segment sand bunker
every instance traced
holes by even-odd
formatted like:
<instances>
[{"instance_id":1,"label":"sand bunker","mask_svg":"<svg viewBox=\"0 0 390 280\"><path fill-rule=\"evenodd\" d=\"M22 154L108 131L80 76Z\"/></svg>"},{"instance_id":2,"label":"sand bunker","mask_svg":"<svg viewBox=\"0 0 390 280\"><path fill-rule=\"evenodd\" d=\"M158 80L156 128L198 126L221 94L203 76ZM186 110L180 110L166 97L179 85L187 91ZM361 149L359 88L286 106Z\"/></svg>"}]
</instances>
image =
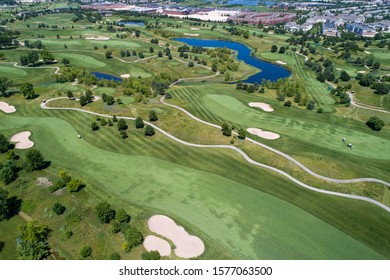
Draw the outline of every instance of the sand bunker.
<instances>
[{"instance_id":1,"label":"sand bunker","mask_svg":"<svg viewBox=\"0 0 390 280\"><path fill-rule=\"evenodd\" d=\"M184 35L189 36L199 36L199 34L196 34L184 33Z\"/></svg>"},{"instance_id":2,"label":"sand bunker","mask_svg":"<svg viewBox=\"0 0 390 280\"><path fill-rule=\"evenodd\" d=\"M84 38L87 40L94 40L103 41L110 40L110 39L109 37L97 36L92 36Z\"/></svg>"},{"instance_id":3,"label":"sand bunker","mask_svg":"<svg viewBox=\"0 0 390 280\"><path fill-rule=\"evenodd\" d=\"M252 134L255 135L256 135L265 139L274 140L279 138L280 136L281 135L272 132L266 131L260 130L262 129L254 128L248 128L247 131Z\"/></svg>"},{"instance_id":4,"label":"sand bunker","mask_svg":"<svg viewBox=\"0 0 390 280\"><path fill-rule=\"evenodd\" d=\"M366 52L364 53L371 54L371 52L367 51L363 51Z\"/></svg>"},{"instance_id":5,"label":"sand bunker","mask_svg":"<svg viewBox=\"0 0 390 280\"><path fill-rule=\"evenodd\" d=\"M129 74L123 74L119 76L122 78L130 78L131 75Z\"/></svg>"},{"instance_id":6,"label":"sand bunker","mask_svg":"<svg viewBox=\"0 0 390 280\"><path fill-rule=\"evenodd\" d=\"M4 102L0 102L0 110L4 112L5 113L12 113L16 111L15 107L8 104L9 103Z\"/></svg>"},{"instance_id":7,"label":"sand bunker","mask_svg":"<svg viewBox=\"0 0 390 280\"><path fill-rule=\"evenodd\" d=\"M171 249L170 245L167 241L153 235L150 235L146 237L143 244L146 250L150 252L151 251L157 250L160 254L162 256L169 256L171 253Z\"/></svg>"},{"instance_id":8,"label":"sand bunker","mask_svg":"<svg viewBox=\"0 0 390 280\"><path fill-rule=\"evenodd\" d=\"M287 65L287 63L283 61L277 60L276 63L283 65Z\"/></svg>"},{"instance_id":9,"label":"sand bunker","mask_svg":"<svg viewBox=\"0 0 390 280\"><path fill-rule=\"evenodd\" d=\"M192 30L200 30L200 28L189 28Z\"/></svg>"},{"instance_id":10,"label":"sand bunker","mask_svg":"<svg viewBox=\"0 0 390 280\"><path fill-rule=\"evenodd\" d=\"M357 73L361 73L362 74L367 73L367 71L361 70L362 71L357 71Z\"/></svg>"},{"instance_id":11,"label":"sand bunker","mask_svg":"<svg viewBox=\"0 0 390 280\"><path fill-rule=\"evenodd\" d=\"M175 244L176 248L174 251L177 256L184 258L190 258L199 256L203 253L205 248L203 243L201 239L196 236L189 235L183 227L179 226L170 218L166 216L162 215L153 215L148 221L148 226L150 230L154 232L171 240Z\"/></svg>"},{"instance_id":12,"label":"sand bunker","mask_svg":"<svg viewBox=\"0 0 390 280\"><path fill-rule=\"evenodd\" d=\"M253 102L249 103L250 108L251 107L255 107L260 108L266 112L271 112L275 110L269 105L270 104L259 102Z\"/></svg>"},{"instance_id":13,"label":"sand bunker","mask_svg":"<svg viewBox=\"0 0 390 280\"><path fill-rule=\"evenodd\" d=\"M24 131L13 136L10 141L16 143L15 146L16 149L27 149L33 147L34 144L35 143L28 139L31 135L31 132L27 131Z\"/></svg>"}]
</instances>

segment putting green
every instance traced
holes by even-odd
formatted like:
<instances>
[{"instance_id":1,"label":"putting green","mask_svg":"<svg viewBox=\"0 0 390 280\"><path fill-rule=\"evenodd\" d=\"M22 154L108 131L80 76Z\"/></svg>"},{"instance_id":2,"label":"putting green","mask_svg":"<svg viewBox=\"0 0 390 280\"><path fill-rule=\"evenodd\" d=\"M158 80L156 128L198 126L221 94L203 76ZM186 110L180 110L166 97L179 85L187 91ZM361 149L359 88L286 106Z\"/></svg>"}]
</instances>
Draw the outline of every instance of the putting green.
<instances>
[{"instance_id":1,"label":"putting green","mask_svg":"<svg viewBox=\"0 0 390 280\"><path fill-rule=\"evenodd\" d=\"M237 99L231 96L216 94L207 94L202 97L202 102L209 111L221 118L234 123L237 123L245 127L251 127L265 129L279 134L296 138L302 141L313 143L340 152L346 152L365 157L385 160L389 158L389 152L383 152L388 150L389 141L381 137L346 128L348 126L340 127L324 122L319 123L313 121L307 122L303 119L296 120L283 117L276 112L272 113L266 113L250 107L244 104ZM341 140L345 136L356 148L346 150Z\"/></svg>"},{"instance_id":2,"label":"putting green","mask_svg":"<svg viewBox=\"0 0 390 280\"><path fill-rule=\"evenodd\" d=\"M110 152L100 149L77 137L83 131L76 131L68 122L55 118L43 117L39 118L3 116L0 125L0 131L9 133L27 128L33 133L32 139L48 160L97 180L105 187L104 191L136 204L155 209L156 213L166 213L200 230L202 237L222 245L233 258L242 259L288 259L292 258L305 259L381 259L383 256L339 230L294 205L233 180L217 175L152 157L127 155ZM258 168L255 175L264 185L281 186L288 188L297 188L291 182L269 173L263 169ZM217 154L224 151L207 150L187 147L196 150L200 156ZM178 144L166 139L173 147ZM208 163L199 159L200 164ZM153 143L153 139L144 139ZM88 186L92 192L94 186Z\"/></svg>"},{"instance_id":3,"label":"putting green","mask_svg":"<svg viewBox=\"0 0 390 280\"><path fill-rule=\"evenodd\" d=\"M10 64L8 65L0 64L0 76L4 76L11 79L14 78L19 78L19 77L27 75L27 72L20 68L14 67L14 66Z\"/></svg>"}]
</instances>

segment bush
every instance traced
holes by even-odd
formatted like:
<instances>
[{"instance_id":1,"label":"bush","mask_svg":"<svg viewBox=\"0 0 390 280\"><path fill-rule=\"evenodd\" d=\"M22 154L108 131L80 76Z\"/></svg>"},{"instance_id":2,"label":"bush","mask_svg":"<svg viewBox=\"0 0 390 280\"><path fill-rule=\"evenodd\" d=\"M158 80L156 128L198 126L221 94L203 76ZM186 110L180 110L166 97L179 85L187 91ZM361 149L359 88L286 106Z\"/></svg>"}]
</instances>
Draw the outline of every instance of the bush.
<instances>
[{"instance_id":1,"label":"bush","mask_svg":"<svg viewBox=\"0 0 390 280\"><path fill-rule=\"evenodd\" d=\"M161 257L159 252L155 250L156 251L144 252L142 255L142 259L145 260L159 260Z\"/></svg>"},{"instance_id":2,"label":"bush","mask_svg":"<svg viewBox=\"0 0 390 280\"><path fill-rule=\"evenodd\" d=\"M130 215L129 215L122 209L121 209L117 211L116 216L116 220L120 223L127 223L129 222L131 218Z\"/></svg>"},{"instance_id":3,"label":"bush","mask_svg":"<svg viewBox=\"0 0 390 280\"><path fill-rule=\"evenodd\" d=\"M40 151L36 150L37 149L32 149L27 153L26 160L27 170L30 171L39 170L44 168L45 166L45 162L43 157Z\"/></svg>"},{"instance_id":4,"label":"bush","mask_svg":"<svg viewBox=\"0 0 390 280\"><path fill-rule=\"evenodd\" d=\"M117 252L115 252L111 254L109 259L112 260L120 260L121 258L120 254Z\"/></svg>"},{"instance_id":5,"label":"bush","mask_svg":"<svg viewBox=\"0 0 390 280\"><path fill-rule=\"evenodd\" d=\"M135 120L135 124L136 128L142 128L144 127L144 123L142 119L139 117L138 116Z\"/></svg>"},{"instance_id":6,"label":"bush","mask_svg":"<svg viewBox=\"0 0 390 280\"><path fill-rule=\"evenodd\" d=\"M124 233L124 237L130 247L131 248L141 244L143 241L143 236L141 232L135 227L134 226L130 226Z\"/></svg>"},{"instance_id":7,"label":"bush","mask_svg":"<svg viewBox=\"0 0 390 280\"><path fill-rule=\"evenodd\" d=\"M125 120L123 119L119 119L118 123L117 124L118 130L120 131L125 130L129 127L128 126Z\"/></svg>"},{"instance_id":8,"label":"bush","mask_svg":"<svg viewBox=\"0 0 390 280\"><path fill-rule=\"evenodd\" d=\"M172 96L168 91L165 95L165 99L172 99Z\"/></svg>"},{"instance_id":9,"label":"bush","mask_svg":"<svg viewBox=\"0 0 390 280\"><path fill-rule=\"evenodd\" d=\"M86 185L80 180L78 179L73 179L69 181L66 185L67 189L71 192L77 192L84 186Z\"/></svg>"},{"instance_id":10,"label":"bush","mask_svg":"<svg viewBox=\"0 0 390 280\"><path fill-rule=\"evenodd\" d=\"M157 121L158 119L156 112L153 110L151 112L150 110L149 116L149 120L152 121Z\"/></svg>"},{"instance_id":11,"label":"bush","mask_svg":"<svg viewBox=\"0 0 390 280\"><path fill-rule=\"evenodd\" d=\"M92 251L92 248L89 246L85 246L81 248L80 252L80 256L83 258L85 258L91 255Z\"/></svg>"},{"instance_id":12,"label":"bush","mask_svg":"<svg viewBox=\"0 0 390 280\"><path fill-rule=\"evenodd\" d=\"M288 107L291 107L292 103L289 99L288 102L287 100L284 104L284 106Z\"/></svg>"},{"instance_id":13,"label":"bush","mask_svg":"<svg viewBox=\"0 0 390 280\"><path fill-rule=\"evenodd\" d=\"M242 129L241 128L238 132L238 138L243 140L244 139L246 138L246 132Z\"/></svg>"},{"instance_id":14,"label":"bush","mask_svg":"<svg viewBox=\"0 0 390 280\"><path fill-rule=\"evenodd\" d=\"M384 126L385 125L383 120L379 119L378 117L374 116L375 117L370 117L370 118L366 123L366 125L372 129L372 130L376 131L380 131Z\"/></svg>"},{"instance_id":15,"label":"bush","mask_svg":"<svg viewBox=\"0 0 390 280\"><path fill-rule=\"evenodd\" d=\"M0 134L0 153L4 153L8 151L11 147L11 144L6 137L2 134Z\"/></svg>"},{"instance_id":16,"label":"bush","mask_svg":"<svg viewBox=\"0 0 390 280\"><path fill-rule=\"evenodd\" d=\"M232 128L226 123L223 123L221 127L221 132L222 130L223 135L227 136L231 136L231 132Z\"/></svg>"},{"instance_id":17,"label":"bush","mask_svg":"<svg viewBox=\"0 0 390 280\"><path fill-rule=\"evenodd\" d=\"M101 202L96 206L95 211L96 214L98 219L101 223L110 223L111 220L115 218L115 210L111 208L111 205L106 202Z\"/></svg>"},{"instance_id":18,"label":"bush","mask_svg":"<svg viewBox=\"0 0 390 280\"><path fill-rule=\"evenodd\" d=\"M152 126L148 125L145 127L145 130L144 135L149 136L153 136L155 133L154 128Z\"/></svg>"},{"instance_id":19,"label":"bush","mask_svg":"<svg viewBox=\"0 0 390 280\"><path fill-rule=\"evenodd\" d=\"M71 236L73 236L73 231L69 230L66 230L65 233L65 237L66 235L67 239L70 239Z\"/></svg>"},{"instance_id":20,"label":"bush","mask_svg":"<svg viewBox=\"0 0 390 280\"><path fill-rule=\"evenodd\" d=\"M59 203L55 203L52 208L53 212L58 215L60 215L64 213L66 209L66 207Z\"/></svg>"}]
</instances>

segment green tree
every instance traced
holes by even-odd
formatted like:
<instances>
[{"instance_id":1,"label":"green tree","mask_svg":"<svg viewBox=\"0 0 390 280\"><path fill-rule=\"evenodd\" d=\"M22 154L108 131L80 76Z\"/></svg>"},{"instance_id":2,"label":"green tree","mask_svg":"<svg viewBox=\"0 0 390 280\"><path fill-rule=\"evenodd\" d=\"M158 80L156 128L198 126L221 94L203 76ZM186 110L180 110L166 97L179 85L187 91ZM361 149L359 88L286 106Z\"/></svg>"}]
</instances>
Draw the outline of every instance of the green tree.
<instances>
[{"instance_id":1,"label":"green tree","mask_svg":"<svg viewBox=\"0 0 390 280\"><path fill-rule=\"evenodd\" d=\"M85 95L82 94L80 97L79 102L81 106L85 106L87 103L87 101Z\"/></svg>"},{"instance_id":2,"label":"green tree","mask_svg":"<svg viewBox=\"0 0 390 280\"><path fill-rule=\"evenodd\" d=\"M113 122L118 122L118 120L115 114L113 117Z\"/></svg>"},{"instance_id":3,"label":"green tree","mask_svg":"<svg viewBox=\"0 0 390 280\"><path fill-rule=\"evenodd\" d=\"M28 64L32 64L34 66L37 61L38 61L39 57L39 53L36 51L32 51L27 54L27 60Z\"/></svg>"},{"instance_id":4,"label":"green tree","mask_svg":"<svg viewBox=\"0 0 390 280\"><path fill-rule=\"evenodd\" d=\"M67 189L71 192L77 192L86 185L80 180L78 179L71 179L66 185Z\"/></svg>"},{"instance_id":5,"label":"green tree","mask_svg":"<svg viewBox=\"0 0 390 280\"><path fill-rule=\"evenodd\" d=\"M238 138L241 139L245 139L246 138L246 134L245 130L241 129L238 131Z\"/></svg>"},{"instance_id":6,"label":"green tree","mask_svg":"<svg viewBox=\"0 0 390 280\"><path fill-rule=\"evenodd\" d=\"M0 134L0 153L4 153L8 151L9 149L10 151L11 145L11 144L7 138L2 134Z\"/></svg>"},{"instance_id":7,"label":"green tree","mask_svg":"<svg viewBox=\"0 0 390 280\"><path fill-rule=\"evenodd\" d=\"M307 109L310 110L314 110L315 108L315 102L312 100L308 102L307 105Z\"/></svg>"},{"instance_id":8,"label":"green tree","mask_svg":"<svg viewBox=\"0 0 390 280\"><path fill-rule=\"evenodd\" d=\"M370 117L368 121L366 123L367 126L371 128L371 129L375 131L379 131L383 128L385 124L384 121L375 116L371 117Z\"/></svg>"},{"instance_id":9,"label":"green tree","mask_svg":"<svg viewBox=\"0 0 390 280\"><path fill-rule=\"evenodd\" d=\"M75 98L74 97L73 93L71 92L73 91L68 90L66 93L68 98L71 99Z\"/></svg>"},{"instance_id":10,"label":"green tree","mask_svg":"<svg viewBox=\"0 0 390 280\"><path fill-rule=\"evenodd\" d=\"M152 109L149 113L149 120L152 121L156 121L158 120L157 113L153 110Z\"/></svg>"},{"instance_id":11,"label":"green tree","mask_svg":"<svg viewBox=\"0 0 390 280\"><path fill-rule=\"evenodd\" d=\"M8 217L9 210L8 195L9 195L8 191L4 190L5 189L0 189L0 222Z\"/></svg>"},{"instance_id":12,"label":"green tree","mask_svg":"<svg viewBox=\"0 0 390 280\"><path fill-rule=\"evenodd\" d=\"M120 254L117 252L115 252L111 254L109 258L111 260L120 260L121 258Z\"/></svg>"},{"instance_id":13,"label":"green tree","mask_svg":"<svg viewBox=\"0 0 390 280\"><path fill-rule=\"evenodd\" d=\"M80 257L85 258L89 257L92 253L92 248L89 246L85 246L81 248L80 251Z\"/></svg>"},{"instance_id":14,"label":"green tree","mask_svg":"<svg viewBox=\"0 0 390 280\"><path fill-rule=\"evenodd\" d=\"M35 149L30 149L32 150L28 151L26 158L26 164L27 170L31 171L43 169L44 168L46 163L43 156L40 151Z\"/></svg>"},{"instance_id":15,"label":"green tree","mask_svg":"<svg viewBox=\"0 0 390 280\"><path fill-rule=\"evenodd\" d=\"M155 251L145 252L141 255L143 260L159 260L161 258L160 254L157 250L153 250Z\"/></svg>"},{"instance_id":16,"label":"green tree","mask_svg":"<svg viewBox=\"0 0 390 280\"><path fill-rule=\"evenodd\" d=\"M96 214L98 219L101 223L110 223L110 221L114 219L116 214L115 210L111 208L111 205L106 202L101 202L96 206L95 211Z\"/></svg>"},{"instance_id":17,"label":"green tree","mask_svg":"<svg viewBox=\"0 0 390 280\"><path fill-rule=\"evenodd\" d=\"M106 53L105 51L105 55L106 59L111 59L112 57L112 52L111 51L107 51Z\"/></svg>"},{"instance_id":18,"label":"green tree","mask_svg":"<svg viewBox=\"0 0 390 280\"><path fill-rule=\"evenodd\" d=\"M85 95L86 101L87 103L91 103L93 99L93 95L92 91L88 89L88 90L85 91Z\"/></svg>"},{"instance_id":19,"label":"green tree","mask_svg":"<svg viewBox=\"0 0 390 280\"><path fill-rule=\"evenodd\" d=\"M119 209L116 214L116 220L120 223L127 223L129 222L131 218L130 215L128 215L126 211L122 209Z\"/></svg>"},{"instance_id":20,"label":"green tree","mask_svg":"<svg viewBox=\"0 0 390 280\"><path fill-rule=\"evenodd\" d=\"M1 96L6 97L7 95L6 93L9 87L11 86L12 82L5 77L0 77L0 98Z\"/></svg>"},{"instance_id":21,"label":"green tree","mask_svg":"<svg viewBox=\"0 0 390 280\"><path fill-rule=\"evenodd\" d=\"M278 51L278 47L276 45L272 45L271 49L271 53L272 52L274 53Z\"/></svg>"},{"instance_id":22,"label":"green tree","mask_svg":"<svg viewBox=\"0 0 390 280\"><path fill-rule=\"evenodd\" d=\"M349 75L346 71L342 71L340 74L340 79L343 81L348 81L350 80L350 76Z\"/></svg>"},{"instance_id":23,"label":"green tree","mask_svg":"<svg viewBox=\"0 0 390 280\"><path fill-rule=\"evenodd\" d=\"M28 82L25 82L19 89L20 91L26 99L31 99L35 97L35 91L32 84Z\"/></svg>"},{"instance_id":24,"label":"green tree","mask_svg":"<svg viewBox=\"0 0 390 280\"><path fill-rule=\"evenodd\" d=\"M222 134L226 136L231 136L231 133L232 129L227 123L223 123L221 127Z\"/></svg>"},{"instance_id":25,"label":"green tree","mask_svg":"<svg viewBox=\"0 0 390 280\"><path fill-rule=\"evenodd\" d=\"M52 209L55 214L60 215L64 213L66 209L67 208L60 203L56 202L53 206Z\"/></svg>"},{"instance_id":26,"label":"green tree","mask_svg":"<svg viewBox=\"0 0 390 280\"><path fill-rule=\"evenodd\" d=\"M377 82L372 85L372 88L375 89L375 93L380 94L388 94L390 91L390 83L381 83Z\"/></svg>"},{"instance_id":27,"label":"green tree","mask_svg":"<svg viewBox=\"0 0 390 280\"><path fill-rule=\"evenodd\" d=\"M19 228L20 232L19 240L17 246L17 255L18 259L22 259L37 260L45 258L50 255L50 248L47 240L50 234L50 230L46 225L41 225L36 221L30 221L24 225Z\"/></svg>"},{"instance_id":28,"label":"green tree","mask_svg":"<svg viewBox=\"0 0 390 280\"><path fill-rule=\"evenodd\" d=\"M146 125L144 133L144 135L149 136L153 136L155 133L154 128L152 126L148 125Z\"/></svg>"},{"instance_id":29,"label":"green tree","mask_svg":"<svg viewBox=\"0 0 390 280\"><path fill-rule=\"evenodd\" d=\"M144 122L143 122L142 118L138 117L135 119L135 127L138 128L143 128L144 126Z\"/></svg>"},{"instance_id":30,"label":"green tree","mask_svg":"<svg viewBox=\"0 0 390 280\"><path fill-rule=\"evenodd\" d=\"M55 59L54 55L49 51L49 50L45 49L41 51L41 56L44 62L47 63L53 62Z\"/></svg>"},{"instance_id":31,"label":"green tree","mask_svg":"<svg viewBox=\"0 0 390 280\"><path fill-rule=\"evenodd\" d=\"M5 185L9 184L14 181L17 177L17 173L18 169L16 165L16 161L14 160L8 160L1 169L0 172L0 180L4 182Z\"/></svg>"},{"instance_id":32,"label":"green tree","mask_svg":"<svg viewBox=\"0 0 390 280\"><path fill-rule=\"evenodd\" d=\"M128 136L126 132L127 131L121 130L120 133L121 138L124 139L128 138Z\"/></svg>"},{"instance_id":33,"label":"green tree","mask_svg":"<svg viewBox=\"0 0 390 280\"><path fill-rule=\"evenodd\" d=\"M91 123L91 129L94 131L98 130L99 128L98 124L94 121Z\"/></svg>"},{"instance_id":34,"label":"green tree","mask_svg":"<svg viewBox=\"0 0 390 280\"><path fill-rule=\"evenodd\" d=\"M142 243L143 241L143 236L141 232L135 227L134 226L130 226L124 233L124 237L128 243L128 244L130 247L131 248L136 246Z\"/></svg>"},{"instance_id":35,"label":"green tree","mask_svg":"<svg viewBox=\"0 0 390 280\"><path fill-rule=\"evenodd\" d=\"M117 124L118 130L120 131L128 129L128 126L125 120L123 119L119 119L118 123Z\"/></svg>"}]
</instances>

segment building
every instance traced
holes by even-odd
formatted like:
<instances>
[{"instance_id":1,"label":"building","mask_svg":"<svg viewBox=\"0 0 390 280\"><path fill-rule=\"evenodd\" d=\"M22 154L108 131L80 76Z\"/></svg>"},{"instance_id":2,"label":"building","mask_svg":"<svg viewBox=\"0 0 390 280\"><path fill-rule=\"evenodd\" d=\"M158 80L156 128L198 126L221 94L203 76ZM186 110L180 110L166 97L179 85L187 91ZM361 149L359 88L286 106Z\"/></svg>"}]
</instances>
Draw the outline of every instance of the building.
<instances>
[{"instance_id":1,"label":"building","mask_svg":"<svg viewBox=\"0 0 390 280\"><path fill-rule=\"evenodd\" d=\"M322 28L322 34L328 36L336 36L338 35L338 31L336 26L333 22L327 21L323 23Z\"/></svg>"},{"instance_id":2,"label":"building","mask_svg":"<svg viewBox=\"0 0 390 280\"><path fill-rule=\"evenodd\" d=\"M295 15L291 13L281 12L265 12L261 13L255 12L243 12L228 18L231 20L231 21L241 23L241 22L245 23L254 24L259 25L257 24L271 25L290 22L290 21L294 20L295 16Z\"/></svg>"},{"instance_id":3,"label":"building","mask_svg":"<svg viewBox=\"0 0 390 280\"><path fill-rule=\"evenodd\" d=\"M305 32L309 31L313 28L313 24L309 22L303 23L305 24L300 25L295 22L287 22L285 26L285 30L289 31L290 32L304 31Z\"/></svg>"},{"instance_id":4,"label":"building","mask_svg":"<svg viewBox=\"0 0 390 280\"><path fill-rule=\"evenodd\" d=\"M346 30L350 32L352 32L358 35L365 37L374 37L376 34L377 33L374 27L370 25L366 24L356 23L347 23L346 26Z\"/></svg>"}]
</instances>

